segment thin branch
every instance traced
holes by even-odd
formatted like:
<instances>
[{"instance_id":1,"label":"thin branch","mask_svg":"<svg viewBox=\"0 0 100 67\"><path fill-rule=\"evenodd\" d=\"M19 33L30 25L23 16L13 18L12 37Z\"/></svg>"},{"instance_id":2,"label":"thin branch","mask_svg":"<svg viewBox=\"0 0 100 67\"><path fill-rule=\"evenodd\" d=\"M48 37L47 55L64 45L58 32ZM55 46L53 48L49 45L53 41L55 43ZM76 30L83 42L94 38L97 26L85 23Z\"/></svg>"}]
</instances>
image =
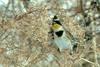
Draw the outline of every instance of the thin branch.
<instances>
[{"instance_id":1,"label":"thin branch","mask_svg":"<svg viewBox=\"0 0 100 67\"><path fill-rule=\"evenodd\" d=\"M91 64L95 65L96 64L86 59L82 58L80 58L80 59L90 63Z\"/></svg>"},{"instance_id":2,"label":"thin branch","mask_svg":"<svg viewBox=\"0 0 100 67\"><path fill-rule=\"evenodd\" d=\"M95 25L95 21L93 19L92 25L92 29L93 33L92 33L94 36L92 41L93 45L94 53L95 59L95 63L96 63L98 67L100 67L100 66L97 59L97 55L96 48L97 50L96 41L96 36L95 29L96 29Z\"/></svg>"},{"instance_id":3,"label":"thin branch","mask_svg":"<svg viewBox=\"0 0 100 67\"><path fill-rule=\"evenodd\" d=\"M12 4L12 9L14 17L15 15L15 6L14 8L15 1L13 0L11 0Z\"/></svg>"}]
</instances>

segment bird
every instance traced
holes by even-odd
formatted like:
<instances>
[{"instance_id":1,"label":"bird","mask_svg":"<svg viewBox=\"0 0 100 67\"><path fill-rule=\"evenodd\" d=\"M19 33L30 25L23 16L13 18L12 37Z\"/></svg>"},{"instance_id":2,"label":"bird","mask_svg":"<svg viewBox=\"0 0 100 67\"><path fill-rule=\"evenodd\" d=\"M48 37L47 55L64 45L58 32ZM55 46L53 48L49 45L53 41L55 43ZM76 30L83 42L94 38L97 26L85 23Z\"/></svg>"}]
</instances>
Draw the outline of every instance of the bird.
<instances>
[{"instance_id":1,"label":"bird","mask_svg":"<svg viewBox=\"0 0 100 67\"><path fill-rule=\"evenodd\" d=\"M52 19L51 29L51 33L53 37L53 41L54 45L58 48L59 52L62 52L66 49L68 49L69 52L72 53L73 47L74 47L71 42L72 37L73 38L72 34L68 31L67 32L61 23L59 18L58 20L58 17L55 15ZM76 48L76 45L75 46Z\"/></svg>"}]
</instances>

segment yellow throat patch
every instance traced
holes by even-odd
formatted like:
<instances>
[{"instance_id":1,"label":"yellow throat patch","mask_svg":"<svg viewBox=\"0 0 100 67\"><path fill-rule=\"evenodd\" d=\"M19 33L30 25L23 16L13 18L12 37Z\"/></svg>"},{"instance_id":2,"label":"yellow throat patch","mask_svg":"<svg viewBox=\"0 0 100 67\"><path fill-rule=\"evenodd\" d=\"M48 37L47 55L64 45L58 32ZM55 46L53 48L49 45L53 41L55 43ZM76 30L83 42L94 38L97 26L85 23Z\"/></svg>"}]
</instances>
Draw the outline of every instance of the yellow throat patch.
<instances>
[{"instance_id":1,"label":"yellow throat patch","mask_svg":"<svg viewBox=\"0 0 100 67\"><path fill-rule=\"evenodd\" d=\"M55 30L59 29L59 28L62 26L56 23L55 22L52 26L52 29Z\"/></svg>"}]
</instances>

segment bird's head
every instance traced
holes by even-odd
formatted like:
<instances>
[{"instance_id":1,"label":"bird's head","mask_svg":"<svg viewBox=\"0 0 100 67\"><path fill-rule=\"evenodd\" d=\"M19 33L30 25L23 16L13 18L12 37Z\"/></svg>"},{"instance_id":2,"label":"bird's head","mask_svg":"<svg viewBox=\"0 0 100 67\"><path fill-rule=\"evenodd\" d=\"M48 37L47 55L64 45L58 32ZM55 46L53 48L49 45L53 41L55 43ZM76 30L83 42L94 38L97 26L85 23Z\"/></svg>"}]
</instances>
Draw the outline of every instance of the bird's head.
<instances>
[{"instance_id":1,"label":"bird's head","mask_svg":"<svg viewBox=\"0 0 100 67\"><path fill-rule=\"evenodd\" d=\"M56 23L57 24L62 25L60 22L59 17L58 19L57 15L54 15L53 19L52 17L52 24Z\"/></svg>"},{"instance_id":2,"label":"bird's head","mask_svg":"<svg viewBox=\"0 0 100 67\"><path fill-rule=\"evenodd\" d=\"M52 18L52 29L54 30L59 29L62 25L60 22L60 21L56 15Z\"/></svg>"}]
</instances>

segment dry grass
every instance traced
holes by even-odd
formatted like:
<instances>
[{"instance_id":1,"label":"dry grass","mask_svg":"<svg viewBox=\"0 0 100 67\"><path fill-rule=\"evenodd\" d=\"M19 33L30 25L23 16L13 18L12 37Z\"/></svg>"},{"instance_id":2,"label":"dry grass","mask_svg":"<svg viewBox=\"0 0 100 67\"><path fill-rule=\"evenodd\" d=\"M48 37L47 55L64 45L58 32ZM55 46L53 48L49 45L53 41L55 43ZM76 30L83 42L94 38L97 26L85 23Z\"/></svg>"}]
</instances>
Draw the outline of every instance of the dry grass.
<instances>
[{"instance_id":1,"label":"dry grass","mask_svg":"<svg viewBox=\"0 0 100 67\"><path fill-rule=\"evenodd\" d=\"M48 45L48 33L49 29L48 24L50 18L47 13L48 13L47 6L43 7L37 7L28 11L28 12L15 17L16 18L9 19L5 21L7 22L0 22L0 60L1 58L0 64L2 64L5 66L3 67L8 67L12 65L12 66L17 67L17 66L22 67L35 67L35 63L36 64L40 63L40 66L42 62L45 61L49 54L50 54L54 55L55 59L50 63L47 65L55 65L58 67L93 67L100 67L96 65L99 65L97 57L97 53L99 53L100 52L100 48L97 48L98 43L96 44L94 40L93 44L90 40L90 42L84 42L84 39L83 39L85 31L82 27L81 28L75 20L74 22L74 19L70 17L65 16L65 11L63 10L55 10L56 7L52 9L56 14L58 14L62 21L62 23L66 29L68 29L71 33L77 37L79 43L78 46L77 52L72 55L69 55L66 50L64 53L60 53L53 47Z\"/></svg>"}]
</instances>

